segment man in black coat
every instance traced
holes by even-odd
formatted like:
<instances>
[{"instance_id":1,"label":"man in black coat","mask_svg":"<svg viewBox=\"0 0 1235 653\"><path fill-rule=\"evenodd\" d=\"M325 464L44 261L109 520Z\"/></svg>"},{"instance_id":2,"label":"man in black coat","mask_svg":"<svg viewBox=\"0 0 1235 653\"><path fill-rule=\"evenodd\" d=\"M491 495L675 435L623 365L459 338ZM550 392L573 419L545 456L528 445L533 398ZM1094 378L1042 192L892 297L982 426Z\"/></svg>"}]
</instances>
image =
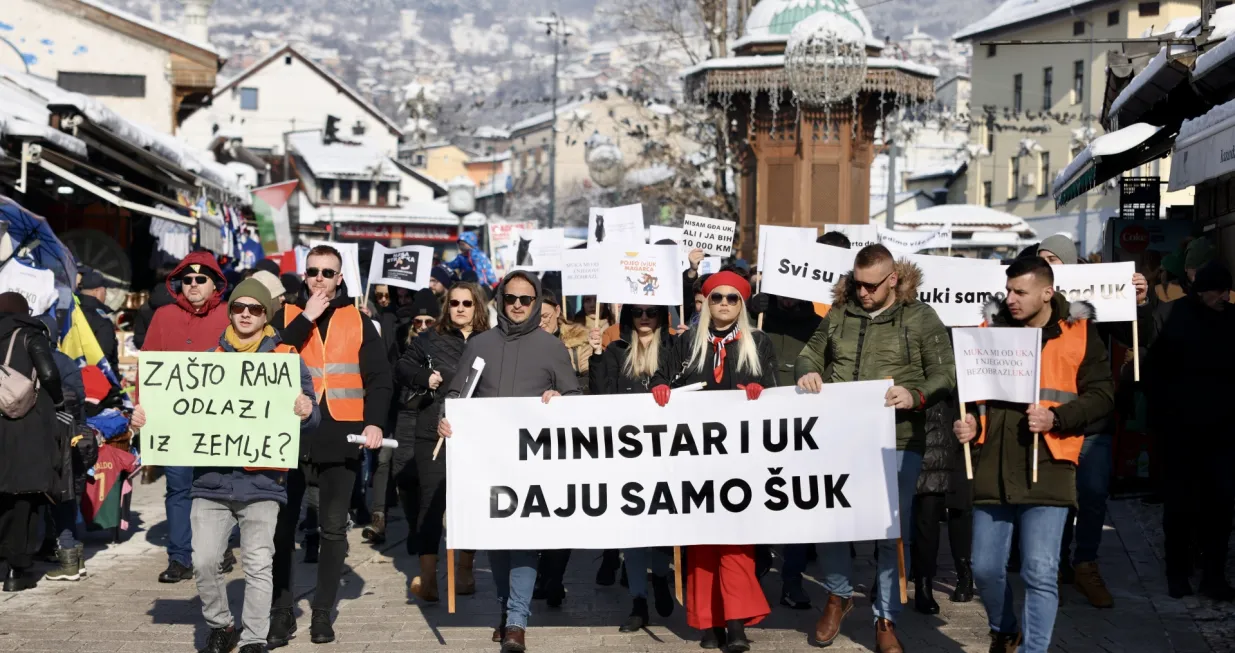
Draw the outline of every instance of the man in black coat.
<instances>
[{"instance_id":1,"label":"man in black coat","mask_svg":"<svg viewBox=\"0 0 1235 653\"><path fill-rule=\"evenodd\" d=\"M107 283L102 274L95 270L86 268L83 273L78 288L78 297L83 314L113 371L118 373L118 345L112 309L105 304Z\"/></svg>"}]
</instances>

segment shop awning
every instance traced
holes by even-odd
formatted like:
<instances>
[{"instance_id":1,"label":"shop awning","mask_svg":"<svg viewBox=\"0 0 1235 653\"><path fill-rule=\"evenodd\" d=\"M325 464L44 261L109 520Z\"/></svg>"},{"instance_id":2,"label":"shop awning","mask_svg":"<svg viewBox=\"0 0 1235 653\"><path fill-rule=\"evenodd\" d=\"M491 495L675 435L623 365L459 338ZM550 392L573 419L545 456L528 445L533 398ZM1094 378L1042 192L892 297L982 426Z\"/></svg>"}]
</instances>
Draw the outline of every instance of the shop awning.
<instances>
[{"instance_id":1,"label":"shop awning","mask_svg":"<svg viewBox=\"0 0 1235 653\"><path fill-rule=\"evenodd\" d=\"M119 207L135 212L162 218L190 226L197 226L198 220L167 210L145 205L125 199L59 166L44 159L39 161L39 166L51 173L56 175L77 186Z\"/></svg>"},{"instance_id":2,"label":"shop awning","mask_svg":"<svg viewBox=\"0 0 1235 653\"><path fill-rule=\"evenodd\" d=\"M1056 177L1052 189L1057 208L1065 205L1077 197L1105 182L1135 167L1166 155L1174 142L1177 129L1173 126L1160 127L1144 123L1138 123L1096 138Z\"/></svg>"},{"instance_id":3,"label":"shop awning","mask_svg":"<svg viewBox=\"0 0 1235 653\"><path fill-rule=\"evenodd\" d=\"M1181 46L1164 46L1142 71L1134 76L1105 110L1103 124L1109 129L1117 129L1147 122L1161 124L1180 121L1190 115L1174 116L1175 112L1199 105L1203 107L1204 103L1196 99L1195 91L1189 83L1191 62L1196 56L1196 52L1182 52L1168 57L1168 48Z\"/></svg>"},{"instance_id":4,"label":"shop awning","mask_svg":"<svg viewBox=\"0 0 1235 653\"><path fill-rule=\"evenodd\" d=\"M1235 100L1215 107L1196 119L1185 121L1181 127L1174 148L1168 190L1173 191L1180 190L1235 171Z\"/></svg>"}]
</instances>

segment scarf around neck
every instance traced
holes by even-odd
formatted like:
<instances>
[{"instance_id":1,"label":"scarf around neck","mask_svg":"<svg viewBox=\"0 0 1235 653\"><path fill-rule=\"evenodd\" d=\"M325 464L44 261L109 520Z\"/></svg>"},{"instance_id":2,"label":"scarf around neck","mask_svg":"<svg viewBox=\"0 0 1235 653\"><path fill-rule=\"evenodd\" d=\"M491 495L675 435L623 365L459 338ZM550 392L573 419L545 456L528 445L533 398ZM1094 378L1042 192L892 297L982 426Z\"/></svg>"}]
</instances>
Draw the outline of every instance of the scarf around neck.
<instances>
[{"instance_id":1,"label":"scarf around neck","mask_svg":"<svg viewBox=\"0 0 1235 653\"><path fill-rule=\"evenodd\" d=\"M224 336L227 343L238 353L254 353L258 352L261 345L264 341L266 337L273 337L275 332L272 326L268 324L264 327L261 338L256 338L252 341L247 343L242 343L233 326L229 325L226 329Z\"/></svg>"},{"instance_id":2,"label":"scarf around neck","mask_svg":"<svg viewBox=\"0 0 1235 653\"><path fill-rule=\"evenodd\" d=\"M714 331L710 330L709 337L709 341L712 345L714 351L715 365L713 372L714 380L719 384L723 379L725 362L727 355L727 344L739 340L741 336L740 330L735 325L726 333L718 334Z\"/></svg>"}]
</instances>

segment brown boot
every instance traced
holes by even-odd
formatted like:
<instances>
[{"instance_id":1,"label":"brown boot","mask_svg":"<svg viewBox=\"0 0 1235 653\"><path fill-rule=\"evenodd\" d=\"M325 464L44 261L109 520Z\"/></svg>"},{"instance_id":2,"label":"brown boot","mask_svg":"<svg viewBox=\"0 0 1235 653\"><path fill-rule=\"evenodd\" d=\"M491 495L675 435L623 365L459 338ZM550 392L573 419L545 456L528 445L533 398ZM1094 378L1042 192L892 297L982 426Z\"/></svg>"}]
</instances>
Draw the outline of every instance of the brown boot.
<instances>
[{"instance_id":1,"label":"brown boot","mask_svg":"<svg viewBox=\"0 0 1235 653\"><path fill-rule=\"evenodd\" d=\"M459 551L458 553L456 577L456 595L462 596L475 594L476 589L475 580L473 572L473 568L475 552Z\"/></svg>"},{"instance_id":2,"label":"brown boot","mask_svg":"<svg viewBox=\"0 0 1235 653\"><path fill-rule=\"evenodd\" d=\"M1096 562L1082 562L1074 565L1074 584L1077 590L1088 599L1092 606L1099 608L1113 608L1113 598L1105 584Z\"/></svg>"},{"instance_id":3,"label":"brown boot","mask_svg":"<svg viewBox=\"0 0 1235 653\"><path fill-rule=\"evenodd\" d=\"M424 555L419 558L421 574L411 581L410 592L425 602L437 602L439 598L436 572L437 564L437 555Z\"/></svg>"},{"instance_id":4,"label":"brown boot","mask_svg":"<svg viewBox=\"0 0 1235 653\"><path fill-rule=\"evenodd\" d=\"M820 646L827 646L838 636L843 618L853 609L853 599L830 595L825 606L823 614L816 622L815 631L816 644Z\"/></svg>"},{"instance_id":5,"label":"brown boot","mask_svg":"<svg viewBox=\"0 0 1235 653\"><path fill-rule=\"evenodd\" d=\"M990 631L991 644L989 649L989 653L1016 653L1022 642L1022 637L1020 633L1001 633L994 631Z\"/></svg>"},{"instance_id":6,"label":"brown boot","mask_svg":"<svg viewBox=\"0 0 1235 653\"><path fill-rule=\"evenodd\" d=\"M876 622L876 653L905 653L896 635L894 623L887 619L879 618Z\"/></svg>"},{"instance_id":7,"label":"brown boot","mask_svg":"<svg viewBox=\"0 0 1235 653\"><path fill-rule=\"evenodd\" d=\"M525 632L522 628L510 628L507 632L502 642L501 653L523 653L526 651Z\"/></svg>"}]
</instances>

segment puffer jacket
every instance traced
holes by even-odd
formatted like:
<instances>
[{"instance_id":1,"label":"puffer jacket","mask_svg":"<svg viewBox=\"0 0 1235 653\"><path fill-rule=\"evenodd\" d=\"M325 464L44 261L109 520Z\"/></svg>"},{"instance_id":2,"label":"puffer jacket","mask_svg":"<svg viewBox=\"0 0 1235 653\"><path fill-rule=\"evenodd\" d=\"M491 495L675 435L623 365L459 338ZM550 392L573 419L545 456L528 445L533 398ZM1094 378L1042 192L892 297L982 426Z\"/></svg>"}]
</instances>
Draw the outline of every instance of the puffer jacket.
<instances>
[{"instance_id":1,"label":"puffer jacket","mask_svg":"<svg viewBox=\"0 0 1235 653\"><path fill-rule=\"evenodd\" d=\"M0 494L37 494L52 493L61 475L59 436L64 432L55 425L57 409L64 401L58 369L52 354L53 348L46 327L38 318L23 314L2 314L0 320L0 361L3 362L11 336L16 338L9 366L20 375L27 377L34 373L39 381L35 405L23 416L16 419L0 416Z\"/></svg>"},{"instance_id":2,"label":"puffer jacket","mask_svg":"<svg viewBox=\"0 0 1235 653\"><path fill-rule=\"evenodd\" d=\"M835 286L832 309L802 350L795 365L795 380L811 372L823 375L831 365L831 374L823 380L834 383L892 378L895 384L908 390L920 404L909 410L899 410L896 414L897 449L924 452L926 445L926 409L947 397L956 387L955 364L951 344L946 329L933 308L917 300L917 289L921 279L921 269L906 260L895 263L897 278L894 304L874 318L860 305L851 273L842 277Z\"/></svg>"},{"instance_id":3,"label":"puffer jacket","mask_svg":"<svg viewBox=\"0 0 1235 653\"><path fill-rule=\"evenodd\" d=\"M703 382L707 384L703 390L733 390L739 385L755 383L767 388L776 387L778 366L775 350L770 339L762 331L754 330L742 334L739 338L753 338L761 368L757 375L750 371L741 371L737 369L739 357L739 342L735 340L725 345L724 371L720 382L715 381L714 372L716 355L714 350L709 344L702 365L691 365L694 335L698 328L692 328L674 337L667 362L652 380L651 388L663 384L676 388Z\"/></svg>"},{"instance_id":4,"label":"puffer jacket","mask_svg":"<svg viewBox=\"0 0 1235 653\"><path fill-rule=\"evenodd\" d=\"M950 396L926 409L926 424L925 447L921 471L917 481L916 494L946 494L953 490L953 479L958 465L963 469L962 448L953 431L953 424L959 415L955 396Z\"/></svg>"},{"instance_id":5,"label":"puffer jacket","mask_svg":"<svg viewBox=\"0 0 1235 653\"><path fill-rule=\"evenodd\" d=\"M467 341L459 329L451 328L440 334L436 328L427 331L414 338L396 364L395 373L396 380L406 391L406 396L402 398L399 417L401 426L406 420L415 425L413 429L399 428L396 433L401 446L411 446L414 440L437 441L437 428L443 408L447 390L453 382ZM429 388L429 380L435 370L442 375L442 382L436 391Z\"/></svg>"}]
</instances>

